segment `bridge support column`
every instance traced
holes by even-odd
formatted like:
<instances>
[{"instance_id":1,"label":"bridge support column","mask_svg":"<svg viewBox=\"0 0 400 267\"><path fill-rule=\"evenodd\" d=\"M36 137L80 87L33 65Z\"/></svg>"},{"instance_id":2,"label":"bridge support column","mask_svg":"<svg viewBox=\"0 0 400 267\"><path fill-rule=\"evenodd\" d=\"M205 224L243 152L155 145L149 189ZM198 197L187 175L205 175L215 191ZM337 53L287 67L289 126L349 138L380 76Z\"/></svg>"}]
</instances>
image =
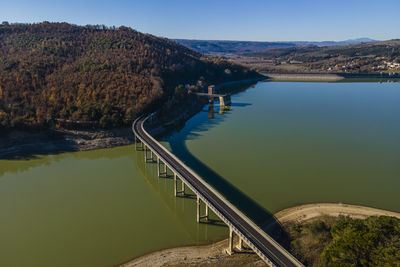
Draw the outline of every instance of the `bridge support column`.
<instances>
[{"instance_id":1,"label":"bridge support column","mask_svg":"<svg viewBox=\"0 0 400 267\"><path fill-rule=\"evenodd\" d=\"M161 158L157 157L157 174L159 178L160 176L160 159Z\"/></svg>"},{"instance_id":2,"label":"bridge support column","mask_svg":"<svg viewBox=\"0 0 400 267\"><path fill-rule=\"evenodd\" d=\"M183 180L181 180L181 191L180 191L176 193L181 193L184 197L185 193L185 184Z\"/></svg>"},{"instance_id":3,"label":"bridge support column","mask_svg":"<svg viewBox=\"0 0 400 267\"><path fill-rule=\"evenodd\" d=\"M201 222L200 221L200 201L201 201L198 195L197 198L197 217L196 215L197 219L197 223Z\"/></svg>"},{"instance_id":4,"label":"bridge support column","mask_svg":"<svg viewBox=\"0 0 400 267\"><path fill-rule=\"evenodd\" d=\"M232 228L230 226L229 235L228 248L226 250L227 254L232 255L234 253L233 249L234 237L234 233Z\"/></svg>"},{"instance_id":5,"label":"bridge support column","mask_svg":"<svg viewBox=\"0 0 400 267\"><path fill-rule=\"evenodd\" d=\"M176 198L177 194L177 176L175 172L174 174L174 195Z\"/></svg>"},{"instance_id":6,"label":"bridge support column","mask_svg":"<svg viewBox=\"0 0 400 267\"><path fill-rule=\"evenodd\" d=\"M185 195L185 185L182 179L180 179L181 181L181 190L178 190L178 181L177 181L179 177L178 177L175 172L174 175L174 194L176 197L179 193L180 194L183 196Z\"/></svg>"},{"instance_id":7,"label":"bridge support column","mask_svg":"<svg viewBox=\"0 0 400 267\"><path fill-rule=\"evenodd\" d=\"M242 251L243 249L243 239L239 237L239 239L238 243L236 247L239 251Z\"/></svg>"},{"instance_id":8,"label":"bridge support column","mask_svg":"<svg viewBox=\"0 0 400 267\"><path fill-rule=\"evenodd\" d=\"M223 109L225 106L224 97L222 96L219 97L220 105L220 109Z\"/></svg>"},{"instance_id":9,"label":"bridge support column","mask_svg":"<svg viewBox=\"0 0 400 267\"><path fill-rule=\"evenodd\" d=\"M163 163L158 156L157 161L157 171L158 177L160 177L164 176L166 179L167 175L167 166L164 161ZM164 172L161 172L161 164L165 165L164 166Z\"/></svg>"},{"instance_id":10,"label":"bridge support column","mask_svg":"<svg viewBox=\"0 0 400 267\"><path fill-rule=\"evenodd\" d=\"M137 138L135 134L134 133L134 138L135 150L137 150Z\"/></svg>"},{"instance_id":11,"label":"bridge support column","mask_svg":"<svg viewBox=\"0 0 400 267\"><path fill-rule=\"evenodd\" d=\"M167 178L168 177L167 170L167 166L164 162L164 177Z\"/></svg>"},{"instance_id":12,"label":"bridge support column","mask_svg":"<svg viewBox=\"0 0 400 267\"><path fill-rule=\"evenodd\" d=\"M153 154L152 150L148 147L144 146L145 160L146 164L147 162L151 162L152 164L153 160ZM148 150L150 153L150 157L148 157Z\"/></svg>"},{"instance_id":13,"label":"bridge support column","mask_svg":"<svg viewBox=\"0 0 400 267\"><path fill-rule=\"evenodd\" d=\"M138 139L135 135L134 140L135 138L135 149L138 150L139 150L138 147L139 149L138 142L138 140L139 142L140 140L141 145L140 147L143 151L143 147L144 145L142 141L141 143L140 139Z\"/></svg>"},{"instance_id":14,"label":"bridge support column","mask_svg":"<svg viewBox=\"0 0 400 267\"><path fill-rule=\"evenodd\" d=\"M207 222L208 221L209 209L208 211L208 206L205 202L205 215L202 216L200 213L201 213L201 200L198 195L197 198L197 222L199 223L201 219L205 218Z\"/></svg>"}]
</instances>

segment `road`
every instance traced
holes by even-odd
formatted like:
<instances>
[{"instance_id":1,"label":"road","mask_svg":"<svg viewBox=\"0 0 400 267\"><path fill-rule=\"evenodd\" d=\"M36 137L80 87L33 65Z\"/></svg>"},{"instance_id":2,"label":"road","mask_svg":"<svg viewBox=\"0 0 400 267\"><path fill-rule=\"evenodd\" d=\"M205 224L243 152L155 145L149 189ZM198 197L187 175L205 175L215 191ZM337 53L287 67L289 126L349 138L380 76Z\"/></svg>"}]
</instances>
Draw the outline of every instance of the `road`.
<instances>
[{"instance_id":1,"label":"road","mask_svg":"<svg viewBox=\"0 0 400 267\"><path fill-rule=\"evenodd\" d=\"M207 204L219 217L233 229L235 233L239 236L261 257L269 264L277 266L303 266L300 262L276 242L267 234L257 226L247 217L237 209L217 192L207 184L197 174L178 159L170 152L166 149L149 134L147 132L144 127L144 123L148 117L140 117L133 123L132 128L135 135L140 140L148 147L175 173Z\"/></svg>"}]
</instances>

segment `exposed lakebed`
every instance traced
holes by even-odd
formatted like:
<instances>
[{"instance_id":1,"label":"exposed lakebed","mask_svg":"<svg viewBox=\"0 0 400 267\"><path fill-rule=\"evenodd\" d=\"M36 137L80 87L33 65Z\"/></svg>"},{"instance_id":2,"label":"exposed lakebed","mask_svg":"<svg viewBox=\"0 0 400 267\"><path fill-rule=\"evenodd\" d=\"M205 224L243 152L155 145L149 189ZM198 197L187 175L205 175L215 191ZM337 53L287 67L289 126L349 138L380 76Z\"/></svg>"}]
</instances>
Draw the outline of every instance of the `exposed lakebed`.
<instances>
[{"instance_id":1,"label":"exposed lakebed","mask_svg":"<svg viewBox=\"0 0 400 267\"><path fill-rule=\"evenodd\" d=\"M400 113L400 83L331 83L259 82L255 86L233 96L231 109L223 114L208 112L208 107L187 121L184 127L161 139L164 144L257 222L261 223L271 213L298 204L317 202L340 202L371 206L400 212L400 164L400 125L397 118ZM0 160L0 266L108 266L118 264L152 251L169 247L213 242L227 236L227 228L218 224L196 224L195 201L191 198L174 198L173 193L173 179L157 178L155 164L144 164L142 151L135 151L133 145L115 148L53 155L43 155L21 160Z\"/></svg>"}]
</instances>

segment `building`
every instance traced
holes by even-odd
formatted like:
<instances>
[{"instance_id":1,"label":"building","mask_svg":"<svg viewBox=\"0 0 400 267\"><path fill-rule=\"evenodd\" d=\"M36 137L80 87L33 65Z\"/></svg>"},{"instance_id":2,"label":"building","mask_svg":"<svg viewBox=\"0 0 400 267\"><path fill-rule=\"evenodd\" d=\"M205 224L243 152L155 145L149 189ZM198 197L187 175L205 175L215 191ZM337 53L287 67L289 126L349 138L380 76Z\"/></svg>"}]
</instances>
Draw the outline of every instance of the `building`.
<instances>
[{"instance_id":1,"label":"building","mask_svg":"<svg viewBox=\"0 0 400 267\"><path fill-rule=\"evenodd\" d=\"M215 85L212 85L208 86L208 94L210 95L215 94Z\"/></svg>"}]
</instances>

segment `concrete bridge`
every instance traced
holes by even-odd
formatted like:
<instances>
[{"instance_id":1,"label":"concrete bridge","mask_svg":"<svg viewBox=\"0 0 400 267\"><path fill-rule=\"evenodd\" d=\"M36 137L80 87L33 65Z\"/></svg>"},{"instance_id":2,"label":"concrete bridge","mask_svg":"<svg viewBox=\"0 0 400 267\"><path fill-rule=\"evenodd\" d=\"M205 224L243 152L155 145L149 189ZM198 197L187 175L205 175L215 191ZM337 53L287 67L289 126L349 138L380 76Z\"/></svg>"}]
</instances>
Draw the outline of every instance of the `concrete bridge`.
<instances>
[{"instance_id":1,"label":"concrete bridge","mask_svg":"<svg viewBox=\"0 0 400 267\"><path fill-rule=\"evenodd\" d=\"M201 93L195 92L197 93L192 93L199 96L209 97L209 102L211 103L217 100L218 102L218 99L220 103L220 107L223 108L227 106L231 105L231 95L229 94L218 94L212 93L214 94L206 93Z\"/></svg>"},{"instance_id":2,"label":"concrete bridge","mask_svg":"<svg viewBox=\"0 0 400 267\"><path fill-rule=\"evenodd\" d=\"M209 210L213 211L229 228L229 243L227 251L231 255L234 251L234 240L235 234L238 238L237 250L243 250L243 241L270 266L303 266L300 262L282 247L272 238L208 184L198 175L152 137L145 129L146 123L151 116L141 116L133 122L132 128L134 135L136 150L140 149L144 151L144 161L150 163L157 162L157 167L158 177L166 176L168 168L174 175L174 196L185 195L186 186L197 196L197 214L196 218L197 222L208 220ZM200 214L200 206L205 204L205 214Z\"/></svg>"}]
</instances>

